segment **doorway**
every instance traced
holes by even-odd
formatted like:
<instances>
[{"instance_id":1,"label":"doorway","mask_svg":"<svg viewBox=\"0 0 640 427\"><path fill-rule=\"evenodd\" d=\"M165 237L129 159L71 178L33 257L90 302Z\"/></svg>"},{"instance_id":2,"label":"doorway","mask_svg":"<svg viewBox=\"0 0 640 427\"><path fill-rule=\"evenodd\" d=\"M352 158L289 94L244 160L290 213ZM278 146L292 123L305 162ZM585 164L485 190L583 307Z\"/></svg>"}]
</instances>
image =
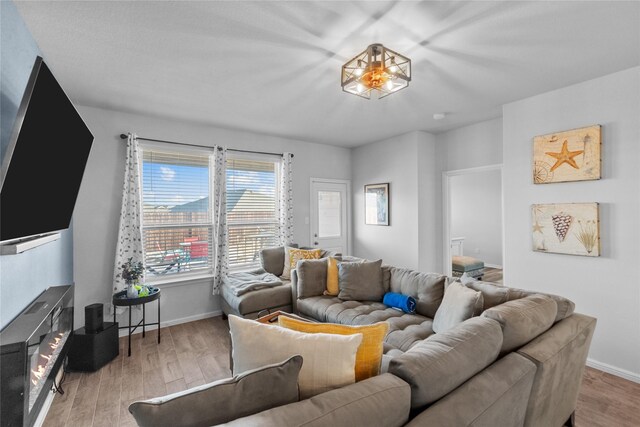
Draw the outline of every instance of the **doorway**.
<instances>
[{"instance_id":1,"label":"doorway","mask_svg":"<svg viewBox=\"0 0 640 427\"><path fill-rule=\"evenodd\" d=\"M466 271L468 276L487 281L503 283L503 254L504 240L503 231L502 164L482 167L443 172L443 251L444 271L450 276L458 276Z\"/></svg>"},{"instance_id":2,"label":"doorway","mask_svg":"<svg viewBox=\"0 0 640 427\"><path fill-rule=\"evenodd\" d=\"M310 212L310 238L311 246L344 254L349 254L351 237L350 233L350 181L330 179L311 178L311 188L310 197L311 201Z\"/></svg>"}]
</instances>

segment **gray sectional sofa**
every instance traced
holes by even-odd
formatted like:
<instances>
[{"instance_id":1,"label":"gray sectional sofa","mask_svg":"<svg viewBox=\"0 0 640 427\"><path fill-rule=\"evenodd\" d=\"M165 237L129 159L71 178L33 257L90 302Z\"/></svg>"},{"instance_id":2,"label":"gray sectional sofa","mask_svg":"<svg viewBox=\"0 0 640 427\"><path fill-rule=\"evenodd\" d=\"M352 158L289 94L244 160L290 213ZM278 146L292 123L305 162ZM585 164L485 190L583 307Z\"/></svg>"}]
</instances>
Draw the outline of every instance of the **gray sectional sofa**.
<instances>
[{"instance_id":1,"label":"gray sectional sofa","mask_svg":"<svg viewBox=\"0 0 640 427\"><path fill-rule=\"evenodd\" d=\"M280 406L231 421L224 425L237 426L456 426L532 426L549 427L571 425L590 343L597 319L574 312L574 304L565 298L482 282L473 282L464 286L441 274L427 273L383 265L380 294L389 291L413 296L417 303L416 314L407 314L385 306L381 301L345 300L324 294L327 276L326 259L300 261L291 276L291 308L294 313L315 321L357 325L386 321L391 326L385 340L381 375L317 395L305 400ZM443 330L442 319L448 317L453 289L472 289L480 302L472 317ZM263 267L276 275L279 259L273 262L277 250L263 255ZM434 333L434 317L440 324Z\"/></svg>"},{"instance_id":2,"label":"gray sectional sofa","mask_svg":"<svg viewBox=\"0 0 640 427\"><path fill-rule=\"evenodd\" d=\"M239 296L235 295L231 289L223 284L221 289L222 303L222 309L224 316L235 315L251 319L255 319L263 315L280 310L291 313L293 300L292 293L291 280L283 280L282 285L258 290L246 293ZM260 258L263 270L272 273L279 277L283 274L285 254L284 247L276 247L264 249L260 252ZM322 258L333 254L331 252L323 251ZM297 248L297 244L293 243L289 246Z\"/></svg>"},{"instance_id":3,"label":"gray sectional sofa","mask_svg":"<svg viewBox=\"0 0 640 427\"><path fill-rule=\"evenodd\" d=\"M438 335L433 330L433 320L442 302L446 287L453 279L443 275L387 266L382 266L383 290L414 296L417 303L417 314L406 314L386 306L380 301L344 301L335 296L323 295L326 282L326 260L300 262L291 277L293 313L316 321L355 325L387 321L391 326L384 343L383 374L300 402L289 404L236 420L228 425L265 425L354 426L363 425L398 426L531 426L550 427L571 424L596 319L574 312L574 304L566 298L482 282L473 282L466 286L483 293L482 313Z\"/></svg>"}]
</instances>

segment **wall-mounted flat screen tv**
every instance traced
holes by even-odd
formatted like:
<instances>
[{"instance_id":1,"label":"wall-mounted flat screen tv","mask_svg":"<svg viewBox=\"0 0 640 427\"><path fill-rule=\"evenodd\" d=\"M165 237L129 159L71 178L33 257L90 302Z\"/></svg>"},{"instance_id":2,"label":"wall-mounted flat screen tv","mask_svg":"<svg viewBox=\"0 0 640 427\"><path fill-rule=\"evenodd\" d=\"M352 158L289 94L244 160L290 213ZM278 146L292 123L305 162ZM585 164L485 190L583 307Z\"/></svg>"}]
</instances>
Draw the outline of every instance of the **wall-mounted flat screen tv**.
<instances>
[{"instance_id":1,"label":"wall-mounted flat screen tv","mask_svg":"<svg viewBox=\"0 0 640 427\"><path fill-rule=\"evenodd\" d=\"M4 243L21 239L55 232L69 227L79 189L93 140L93 136L74 106L41 57L37 57L17 114L11 139L3 156L0 199L0 241Z\"/></svg>"}]
</instances>

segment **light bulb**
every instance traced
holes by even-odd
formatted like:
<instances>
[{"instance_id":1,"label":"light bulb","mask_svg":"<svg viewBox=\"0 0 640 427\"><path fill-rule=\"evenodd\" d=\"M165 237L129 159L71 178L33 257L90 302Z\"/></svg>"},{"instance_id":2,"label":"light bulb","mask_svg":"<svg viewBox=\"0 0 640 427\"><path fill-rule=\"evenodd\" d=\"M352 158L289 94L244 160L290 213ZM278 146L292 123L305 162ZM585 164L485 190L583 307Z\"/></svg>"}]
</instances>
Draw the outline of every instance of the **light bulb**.
<instances>
[{"instance_id":1,"label":"light bulb","mask_svg":"<svg viewBox=\"0 0 640 427\"><path fill-rule=\"evenodd\" d=\"M393 90L394 85L392 81L390 80L389 79L386 83L386 86L387 90Z\"/></svg>"},{"instance_id":2,"label":"light bulb","mask_svg":"<svg viewBox=\"0 0 640 427\"><path fill-rule=\"evenodd\" d=\"M359 83L356 88L357 92L359 93L363 92L364 88L364 86L363 85Z\"/></svg>"},{"instance_id":3,"label":"light bulb","mask_svg":"<svg viewBox=\"0 0 640 427\"><path fill-rule=\"evenodd\" d=\"M358 68L356 69L355 69L354 73L356 76L360 76L364 73L363 72L362 68Z\"/></svg>"},{"instance_id":4,"label":"light bulb","mask_svg":"<svg viewBox=\"0 0 640 427\"><path fill-rule=\"evenodd\" d=\"M392 73L396 73L398 71L398 67L395 65L394 65L390 67L389 70Z\"/></svg>"}]
</instances>

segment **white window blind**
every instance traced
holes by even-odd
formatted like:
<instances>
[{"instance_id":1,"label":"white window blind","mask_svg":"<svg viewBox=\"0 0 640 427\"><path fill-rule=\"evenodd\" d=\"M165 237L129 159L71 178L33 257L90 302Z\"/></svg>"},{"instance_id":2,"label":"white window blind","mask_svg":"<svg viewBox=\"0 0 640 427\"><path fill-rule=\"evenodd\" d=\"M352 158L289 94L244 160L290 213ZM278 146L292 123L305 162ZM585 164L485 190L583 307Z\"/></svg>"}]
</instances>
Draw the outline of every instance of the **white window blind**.
<instances>
[{"instance_id":1,"label":"white window blind","mask_svg":"<svg viewBox=\"0 0 640 427\"><path fill-rule=\"evenodd\" d=\"M199 274L210 273L212 269L212 226L210 200L210 169L208 153L175 152L143 147L142 176L143 217L142 221L145 264L149 278L173 275Z\"/></svg>"},{"instance_id":2,"label":"white window blind","mask_svg":"<svg viewBox=\"0 0 640 427\"><path fill-rule=\"evenodd\" d=\"M256 267L260 264L259 253L262 248L277 246L278 240L278 169L279 161L266 156L261 160L228 157L226 174L227 180L227 214L228 236L229 264L230 269L242 269Z\"/></svg>"}]
</instances>

